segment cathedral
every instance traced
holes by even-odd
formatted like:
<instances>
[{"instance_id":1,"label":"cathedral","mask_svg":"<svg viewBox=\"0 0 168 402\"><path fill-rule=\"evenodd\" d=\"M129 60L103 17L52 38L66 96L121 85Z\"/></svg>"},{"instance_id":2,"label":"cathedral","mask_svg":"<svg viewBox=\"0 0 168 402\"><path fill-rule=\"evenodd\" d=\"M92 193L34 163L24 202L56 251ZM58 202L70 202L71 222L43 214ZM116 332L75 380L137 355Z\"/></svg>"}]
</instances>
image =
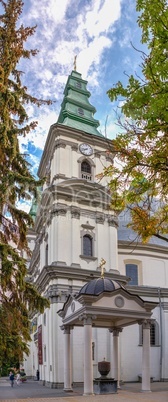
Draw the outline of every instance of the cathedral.
<instances>
[{"instance_id":1,"label":"cathedral","mask_svg":"<svg viewBox=\"0 0 168 402\"><path fill-rule=\"evenodd\" d=\"M112 142L98 131L99 123L94 117L96 111L89 101L90 93L87 88L87 81L74 69L68 77L64 92L58 121L50 127L38 170L39 178L47 177L45 183L40 191L38 205L33 203L30 212L34 221L34 227L28 232L28 242L33 254L28 264L29 278L37 287L41 294L50 300L50 307L41 314L34 313L31 317L31 332L30 355L25 357L24 366L27 375L35 378L37 370L44 385L55 388L73 389L73 386L84 385L84 394L92 393L92 379L99 377L98 362L105 360L111 364L110 376L118 380L118 386L124 382L142 381L142 390L150 391L150 381L168 381L168 247L166 242L154 238L146 245L135 242L136 234L126 227L130 217L124 212L118 216L109 208L111 196L108 191L108 178L99 179L103 169L113 163Z\"/></svg>"}]
</instances>

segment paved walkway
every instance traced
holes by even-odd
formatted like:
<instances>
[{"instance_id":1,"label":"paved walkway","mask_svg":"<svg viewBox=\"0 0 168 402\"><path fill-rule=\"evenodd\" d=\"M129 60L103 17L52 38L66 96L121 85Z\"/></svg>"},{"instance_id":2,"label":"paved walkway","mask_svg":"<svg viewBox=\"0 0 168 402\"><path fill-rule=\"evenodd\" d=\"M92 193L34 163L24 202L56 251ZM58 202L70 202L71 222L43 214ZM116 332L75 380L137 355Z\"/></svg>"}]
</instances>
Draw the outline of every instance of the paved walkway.
<instances>
[{"instance_id":1,"label":"paved walkway","mask_svg":"<svg viewBox=\"0 0 168 402\"><path fill-rule=\"evenodd\" d=\"M83 396L83 388L74 388L74 391L70 393L66 393L61 389L53 389L43 386L41 382L31 380L27 380L27 382L23 383L18 387L15 383L13 388L11 387L8 379L1 378L0 381L0 402L28 402L28 398L30 402L142 402L168 402L168 382L155 382L151 384L151 388L152 392L147 393L145 392L141 392L141 383L126 383L119 389L117 394L101 395Z\"/></svg>"}]
</instances>

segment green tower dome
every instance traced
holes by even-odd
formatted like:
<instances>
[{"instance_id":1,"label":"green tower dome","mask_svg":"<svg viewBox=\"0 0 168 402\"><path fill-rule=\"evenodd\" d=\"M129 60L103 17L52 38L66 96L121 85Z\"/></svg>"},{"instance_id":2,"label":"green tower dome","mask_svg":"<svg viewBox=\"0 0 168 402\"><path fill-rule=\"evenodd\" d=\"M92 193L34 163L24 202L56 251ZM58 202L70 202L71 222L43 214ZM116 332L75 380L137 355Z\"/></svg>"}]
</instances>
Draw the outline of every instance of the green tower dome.
<instances>
[{"instance_id":1,"label":"green tower dome","mask_svg":"<svg viewBox=\"0 0 168 402\"><path fill-rule=\"evenodd\" d=\"M64 97L63 101L61 105L61 110L58 119L57 123L63 125L67 126L83 131L92 135L103 137L103 135L96 129L99 125L99 121L93 118L96 111L96 109L91 105L89 101L90 93L86 87L88 82L81 78L81 74L73 70L67 81L64 92Z\"/></svg>"}]
</instances>

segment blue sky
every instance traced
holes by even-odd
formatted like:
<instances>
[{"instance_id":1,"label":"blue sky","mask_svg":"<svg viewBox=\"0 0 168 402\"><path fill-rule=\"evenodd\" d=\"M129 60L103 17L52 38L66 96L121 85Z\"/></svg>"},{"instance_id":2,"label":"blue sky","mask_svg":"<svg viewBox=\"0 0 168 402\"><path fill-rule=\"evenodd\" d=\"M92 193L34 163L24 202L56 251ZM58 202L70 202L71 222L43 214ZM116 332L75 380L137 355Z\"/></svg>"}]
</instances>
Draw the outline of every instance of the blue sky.
<instances>
[{"instance_id":1,"label":"blue sky","mask_svg":"<svg viewBox=\"0 0 168 402\"><path fill-rule=\"evenodd\" d=\"M126 74L138 73L141 62L141 54L132 48L131 41L138 50L143 48L140 42L141 36L141 31L137 23L136 0L25 0L21 22L26 26L37 25L36 32L25 45L29 48L37 48L39 51L38 55L28 60L21 61L20 66L24 72L23 82L28 88L30 94L40 98L51 99L56 102L51 106L43 106L39 109L31 105L27 108L31 120L38 120L38 127L24 138L19 139L21 151L29 154L29 159L33 166L34 173L37 170L50 125L57 121L66 81L73 68L74 55L77 55L77 69L88 82L88 88L92 94L90 100L97 110L94 117L99 120L100 124L99 130L104 134L106 124L106 133L109 138L114 138L119 129L116 123L116 117L115 113L116 105L111 103L106 93L118 80L126 84L128 78Z\"/></svg>"}]
</instances>

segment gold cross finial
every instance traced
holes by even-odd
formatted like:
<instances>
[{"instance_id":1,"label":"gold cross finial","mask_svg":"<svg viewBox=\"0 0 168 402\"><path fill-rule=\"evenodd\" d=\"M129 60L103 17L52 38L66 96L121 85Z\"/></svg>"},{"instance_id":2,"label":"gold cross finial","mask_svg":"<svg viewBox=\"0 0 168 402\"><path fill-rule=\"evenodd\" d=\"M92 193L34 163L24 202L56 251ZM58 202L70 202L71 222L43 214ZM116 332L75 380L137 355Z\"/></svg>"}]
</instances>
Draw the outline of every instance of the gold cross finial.
<instances>
[{"instance_id":1,"label":"gold cross finial","mask_svg":"<svg viewBox=\"0 0 168 402\"><path fill-rule=\"evenodd\" d=\"M101 270L101 278L104 278L104 272L105 268L104 267L106 263L105 259L101 258L100 266Z\"/></svg>"},{"instance_id":2,"label":"gold cross finial","mask_svg":"<svg viewBox=\"0 0 168 402\"><path fill-rule=\"evenodd\" d=\"M74 58L74 71L76 71L76 63L77 55L75 55Z\"/></svg>"}]
</instances>

